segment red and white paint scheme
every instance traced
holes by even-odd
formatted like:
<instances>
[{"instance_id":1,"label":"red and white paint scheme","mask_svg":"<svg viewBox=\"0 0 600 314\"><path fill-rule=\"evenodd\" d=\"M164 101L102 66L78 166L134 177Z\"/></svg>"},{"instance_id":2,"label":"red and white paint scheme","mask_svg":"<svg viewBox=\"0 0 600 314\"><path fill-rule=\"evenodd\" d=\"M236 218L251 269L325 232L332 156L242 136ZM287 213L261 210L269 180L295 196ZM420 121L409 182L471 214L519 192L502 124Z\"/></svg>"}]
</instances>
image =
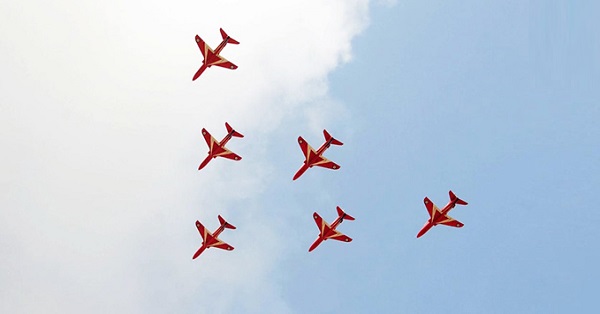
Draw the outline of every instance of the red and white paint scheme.
<instances>
[{"instance_id":1,"label":"red and white paint scheme","mask_svg":"<svg viewBox=\"0 0 600 314\"><path fill-rule=\"evenodd\" d=\"M203 56L203 63L199 70L194 74L192 81L196 80L206 69L214 65L233 70L237 69L237 66L219 55L227 43L236 44L240 43L226 34L224 30L221 27L220 31L223 41L219 45L214 51L196 34L195 40Z\"/></svg>"},{"instance_id":2,"label":"red and white paint scheme","mask_svg":"<svg viewBox=\"0 0 600 314\"><path fill-rule=\"evenodd\" d=\"M343 145L342 142L334 138L325 130L323 131L325 138L325 143L316 151L300 136L298 138L298 142L302 151L305 156L304 164L297 172L292 179L295 180L301 176L305 171L314 166L318 166L331 169L336 170L340 168L340 166L322 156L323 153L332 145Z\"/></svg>"},{"instance_id":3,"label":"red and white paint scheme","mask_svg":"<svg viewBox=\"0 0 600 314\"><path fill-rule=\"evenodd\" d=\"M200 170L206 166L211 160L217 157L221 157L230 159L238 161L242 159L240 156L232 152L225 147L225 144L233 137L244 137L242 134L236 131L226 122L225 125L228 133L219 143L204 127L202 130L202 134L209 148L208 156L205 158L199 166L198 170Z\"/></svg>"},{"instance_id":4,"label":"red and white paint scheme","mask_svg":"<svg viewBox=\"0 0 600 314\"><path fill-rule=\"evenodd\" d=\"M196 226L199 232L203 239L202 245L193 256L192 259L196 259L204 250L211 247L215 247L221 249L230 251L235 248L219 239L218 240L218 236L225 228L232 229L236 229L236 227L226 222L219 214L218 218L220 223L220 227L211 234L199 221L196 221Z\"/></svg>"},{"instance_id":5,"label":"red and white paint scheme","mask_svg":"<svg viewBox=\"0 0 600 314\"><path fill-rule=\"evenodd\" d=\"M468 203L460 199L451 191L449 191L450 200L448 204L441 210L432 202L430 201L428 197L424 197L424 203L430 216L430 218L417 235L417 238L421 237L425 233L434 226L440 224L453 227L460 228L465 225L446 214L457 205L455 204L463 205L467 205Z\"/></svg>"},{"instance_id":6,"label":"red and white paint scheme","mask_svg":"<svg viewBox=\"0 0 600 314\"><path fill-rule=\"evenodd\" d=\"M337 208L338 218L330 225L321 218L317 212L313 213L313 217L320 231L320 233L318 237L308 250L311 252L325 240L330 239L346 242L351 242L352 239L336 230L336 227L344 221L342 220L355 220L355 218L347 214L338 206Z\"/></svg>"}]
</instances>

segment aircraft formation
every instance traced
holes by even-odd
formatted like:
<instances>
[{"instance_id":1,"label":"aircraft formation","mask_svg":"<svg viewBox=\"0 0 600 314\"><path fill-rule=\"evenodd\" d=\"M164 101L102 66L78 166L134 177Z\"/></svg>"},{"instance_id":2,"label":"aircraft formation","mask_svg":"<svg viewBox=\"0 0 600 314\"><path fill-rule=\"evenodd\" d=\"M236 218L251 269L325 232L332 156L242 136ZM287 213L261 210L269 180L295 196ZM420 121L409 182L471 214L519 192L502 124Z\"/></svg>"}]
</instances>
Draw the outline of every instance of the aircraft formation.
<instances>
[{"instance_id":1,"label":"aircraft formation","mask_svg":"<svg viewBox=\"0 0 600 314\"><path fill-rule=\"evenodd\" d=\"M332 145L344 145L341 141L331 136L327 130L322 130L326 141L315 151L302 136L298 136L298 143L304 156L303 164L291 180L296 180L300 177L310 168L317 166L334 170L339 170L340 166L324 157L323 153ZM450 201L440 210L428 197L424 197L424 204L430 217L415 237L420 238L433 227L439 224L459 228L465 225L449 216L448 212L457 205L467 205L468 203L456 196L453 192L449 191ZM197 34L195 40L203 57L202 65L193 76L192 81L196 80L208 68L214 65L233 70L238 69L236 65L222 57L220 53L228 43L239 45L239 42L231 38L221 27L220 32L223 40L214 51ZM335 229L345 220L356 220L338 206L336 208L338 216L330 225L316 212L312 214L319 231L317 238L307 251L312 252L324 241L331 239L349 243L353 239ZM199 165L198 170L203 169L213 159L220 157L238 161L243 158L224 147L232 137L244 138L242 134L233 129L226 121L225 124L227 134L221 141L218 141L203 127L202 134L209 148L208 155ZM201 246L191 258L195 259L207 249L213 247L230 251L235 248L217 237L226 229L236 229L236 227L227 222L222 216L218 215L220 226L212 233L208 231L200 221L196 221L196 226L203 241Z\"/></svg>"}]
</instances>

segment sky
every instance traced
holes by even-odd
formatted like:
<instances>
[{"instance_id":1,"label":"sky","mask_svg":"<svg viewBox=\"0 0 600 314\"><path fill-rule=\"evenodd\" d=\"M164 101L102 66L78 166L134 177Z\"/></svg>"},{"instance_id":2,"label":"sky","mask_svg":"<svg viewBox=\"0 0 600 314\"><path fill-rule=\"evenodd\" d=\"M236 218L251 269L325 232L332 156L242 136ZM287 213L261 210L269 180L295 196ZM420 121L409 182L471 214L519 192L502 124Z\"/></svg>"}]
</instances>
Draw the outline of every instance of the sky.
<instances>
[{"instance_id":1,"label":"sky","mask_svg":"<svg viewBox=\"0 0 600 314\"><path fill-rule=\"evenodd\" d=\"M403 1L383 0L174 2L110 3L30 0L0 2L0 313L18 313L508 313L595 312L600 218L589 204L597 199L600 185L600 105L600 35L600 5L590 1ZM304 160L296 139L301 135L315 148L323 144L323 128L345 144L327 149L326 157L342 166L337 171L313 167L295 182L291 179ZM198 34L213 48L219 44L221 27L241 45L228 45L221 54L240 67L234 71L212 67L194 82L190 81L202 61L193 37ZM428 218L422 199L427 196L441 208L447 203L449 189L470 204L453 209L450 215L466 225L459 229L439 225L417 240L416 235ZM226 134L225 121L246 136L232 139L226 146L244 158L238 162L217 158L201 171L196 170L208 151L200 131L205 127L218 141ZM326 241L310 254L308 248L319 234L311 214L316 211L327 221L334 221L338 205L357 220L343 222L337 229L354 239L351 243ZM219 237L236 248L232 252L210 249L195 260L190 259L202 242L194 224L198 219L210 230L217 229L219 213L238 229L225 231Z\"/></svg>"}]
</instances>

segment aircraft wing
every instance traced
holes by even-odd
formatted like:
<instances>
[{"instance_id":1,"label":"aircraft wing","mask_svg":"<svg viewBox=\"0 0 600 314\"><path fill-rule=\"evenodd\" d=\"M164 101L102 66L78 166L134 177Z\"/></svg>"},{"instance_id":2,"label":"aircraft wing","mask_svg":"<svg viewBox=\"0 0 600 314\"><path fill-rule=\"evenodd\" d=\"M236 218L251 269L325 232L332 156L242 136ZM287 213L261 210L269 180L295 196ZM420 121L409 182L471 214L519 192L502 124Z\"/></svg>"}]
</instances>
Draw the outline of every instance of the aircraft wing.
<instances>
[{"instance_id":1,"label":"aircraft wing","mask_svg":"<svg viewBox=\"0 0 600 314\"><path fill-rule=\"evenodd\" d=\"M212 236L212 234L198 221L196 221L196 226L200 234L204 241L206 241L207 238L211 238Z\"/></svg>"},{"instance_id":2,"label":"aircraft wing","mask_svg":"<svg viewBox=\"0 0 600 314\"><path fill-rule=\"evenodd\" d=\"M321 236L322 235L324 234L329 230L331 230L331 228L327 222L322 219L318 213L314 212L313 217L320 231Z\"/></svg>"},{"instance_id":3,"label":"aircraft wing","mask_svg":"<svg viewBox=\"0 0 600 314\"><path fill-rule=\"evenodd\" d=\"M298 136L298 142L302 151L305 156L305 160L308 164L308 161L312 156L317 155L315 150L300 136L299 138Z\"/></svg>"},{"instance_id":4,"label":"aircraft wing","mask_svg":"<svg viewBox=\"0 0 600 314\"><path fill-rule=\"evenodd\" d=\"M303 153L305 156L307 162L312 155L316 155L316 151L300 136L298 138L298 142Z\"/></svg>"},{"instance_id":5,"label":"aircraft wing","mask_svg":"<svg viewBox=\"0 0 600 314\"><path fill-rule=\"evenodd\" d=\"M313 164L314 166L318 166L331 169L336 170L340 168L340 166L333 162L321 156L318 156L322 159L321 160Z\"/></svg>"},{"instance_id":6,"label":"aircraft wing","mask_svg":"<svg viewBox=\"0 0 600 314\"><path fill-rule=\"evenodd\" d=\"M440 215L441 213L438 207L427 197L425 197L424 202L425 205L432 221L436 218L436 216Z\"/></svg>"},{"instance_id":7,"label":"aircraft wing","mask_svg":"<svg viewBox=\"0 0 600 314\"><path fill-rule=\"evenodd\" d=\"M196 35L195 39L200 50L205 60L207 57L208 51L209 51L213 54L214 54L213 50L197 35Z\"/></svg>"},{"instance_id":8,"label":"aircraft wing","mask_svg":"<svg viewBox=\"0 0 600 314\"><path fill-rule=\"evenodd\" d=\"M229 69L233 70L238 68L238 66L232 63L224 58L219 56L220 60L213 63L210 65L213 65Z\"/></svg>"},{"instance_id":9,"label":"aircraft wing","mask_svg":"<svg viewBox=\"0 0 600 314\"><path fill-rule=\"evenodd\" d=\"M199 48L203 56L205 65L211 67L209 66L215 65L231 69L235 69L238 67L219 55L215 54L211 47L207 44L196 34L196 41Z\"/></svg>"},{"instance_id":10,"label":"aircraft wing","mask_svg":"<svg viewBox=\"0 0 600 314\"><path fill-rule=\"evenodd\" d=\"M230 245L217 238L214 239L218 241L216 244L215 244L210 247L220 248L218 249L228 250L230 251L234 249L235 248Z\"/></svg>"},{"instance_id":11,"label":"aircraft wing","mask_svg":"<svg viewBox=\"0 0 600 314\"><path fill-rule=\"evenodd\" d=\"M351 242L352 240L351 238L347 236L336 230L336 235L334 235L328 238L331 239L336 240L344 242Z\"/></svg>"},{"instance_id":12,"label":"aircraft wing","mask_svg":"<svg viewBox=\"0 0 600 314\"><path fill-rule=\"evenodd\" d=\"M464 224L457 220L453 218L448 215L444 215L444 218L446 219L439 218L442 220L436 223L441 224L448 226L459 228L463 227L464 225Z\"/></svg>"},{"instance_id":13,"label":"aircraft wing","mask_svg":"<svg viewBox=\"0 0 600 314\"><path fill-rule=\"evenodd\" d=\"M232 152L226 148L222 147L219 147L223 150L221 153L217 154L217 156L234 160L241 160L241 156L238 155Z\"/></svg>"},{"instance_id":14,"label":"aircraft wing","mask_svg":"<svg viewBox=\"0 0 600 314\"><path fill-rule=\"evenodd\" d=\"M210 152L213 152L213 148L218 147L219 147L217 142L215 138L204 128L202 130L202 134L209 148Z\"/></svg>"}]
</instances>

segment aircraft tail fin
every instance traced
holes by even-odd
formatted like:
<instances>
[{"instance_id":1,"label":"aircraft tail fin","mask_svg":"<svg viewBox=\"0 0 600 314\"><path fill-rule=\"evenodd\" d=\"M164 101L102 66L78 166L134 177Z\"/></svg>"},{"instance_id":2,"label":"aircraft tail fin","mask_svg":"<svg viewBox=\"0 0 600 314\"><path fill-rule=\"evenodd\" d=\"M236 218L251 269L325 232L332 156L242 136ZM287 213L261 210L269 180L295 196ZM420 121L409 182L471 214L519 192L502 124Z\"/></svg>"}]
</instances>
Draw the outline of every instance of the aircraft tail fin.
<instances>
[{"instance_id":1,"label":"aircraft tail fin","mask_svg":"<svg viewBox=\"0 0 600 314\"><path fill-rule=\"evenodd\" d=\"M344 144L340 141L334 138L325 130L323 130L324 136L325 136L325 140L328 141L331 139L331 144L336 145L342 145Z\"/></svg>"},{"instance_id":2,"label":"aircraft tail fin","mask_svg":"<svg viewBox=\"0 0 600 314\"><path fill-rule=\"evenodd\" d=\"M468 205L468 203L460 199L450 190L449 193L450 199L453 203L455 200L456 204L463 205Z\"/></svg>"},{"instance_id":3,"label":"aircraft tail fin","mask_svg":"<svg viewBox=\"0 0 600 314\"><path fill-rule=\"evenodd\" d=\"M346 220L355 220L355 218L351 216L346 213L338 206L336 208L339 216Z\"/></svg>"},{"instance_id":4,"label":"aircraft tail fin","mask_svg":"<svg viewBox=\"0 0 600 314\"><path fill-rule=\"evenodd\" d=\"M239 42L227 35L227 33L221 28L220 27L220 32L223 39L224 41L225 39L227 43L235 44L239 44Z\"/></svg>"},{"instance_id":5,"label":"aircraft tail fin","mask_svg":"<svg viewBox=\"0 0 600 314\"><path fill-rule=\"evenodd\" d=\"M225 220L221 215L218 215L218 217L220 224L226 228L231 229L235 229L237 228L226 221Z\"/></svg>"},{"instance_id":6,"label":"aircraft tail fin","mask_svg":"<svg viewBox=\"0 0 600 314\"><path fill-rule=\"evenodd\" d=\"M236 131L226 122L225 125L228 133L232 133L232 136L239 137L241 138L245 136Z\"/></svg>"}]
</instances>

